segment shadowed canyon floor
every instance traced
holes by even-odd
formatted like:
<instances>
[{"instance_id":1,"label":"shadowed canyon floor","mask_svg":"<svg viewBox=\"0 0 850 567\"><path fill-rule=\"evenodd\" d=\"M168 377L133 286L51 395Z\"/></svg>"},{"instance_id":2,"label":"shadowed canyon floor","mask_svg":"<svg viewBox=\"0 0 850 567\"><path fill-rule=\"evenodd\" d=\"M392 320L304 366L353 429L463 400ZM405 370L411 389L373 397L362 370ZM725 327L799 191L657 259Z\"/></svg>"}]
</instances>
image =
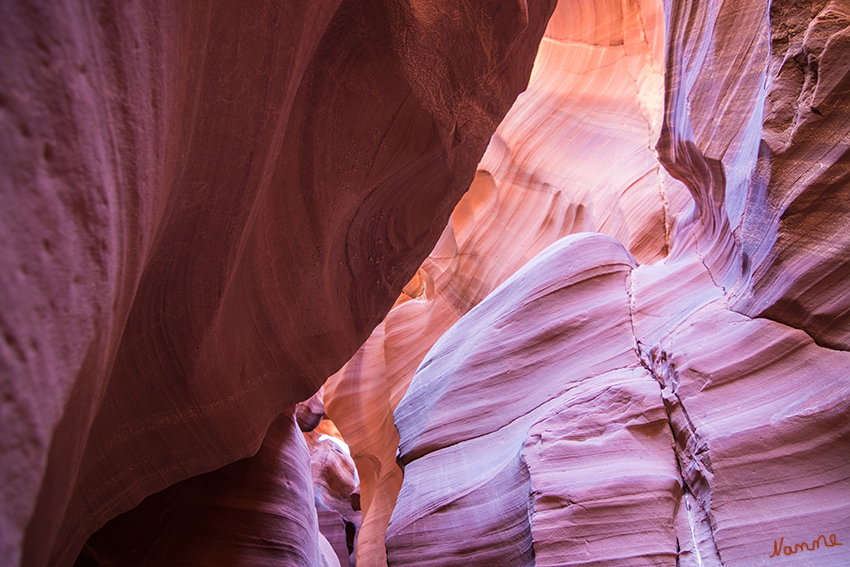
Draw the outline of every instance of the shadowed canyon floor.
<instances>
[{"instance_id":1,"label":"shadowed canyon floor","mask_svg":"<svg viewBox=\"0 0 850 567\"><path fill-rule=\"evenodd\" d=\"M0 564L33 566L561 566L844 566L850 557L850 0L563 0L365 1L137 2L5 3L0 6L0 320L0 495Z\"/></svg>"}]
</instances>

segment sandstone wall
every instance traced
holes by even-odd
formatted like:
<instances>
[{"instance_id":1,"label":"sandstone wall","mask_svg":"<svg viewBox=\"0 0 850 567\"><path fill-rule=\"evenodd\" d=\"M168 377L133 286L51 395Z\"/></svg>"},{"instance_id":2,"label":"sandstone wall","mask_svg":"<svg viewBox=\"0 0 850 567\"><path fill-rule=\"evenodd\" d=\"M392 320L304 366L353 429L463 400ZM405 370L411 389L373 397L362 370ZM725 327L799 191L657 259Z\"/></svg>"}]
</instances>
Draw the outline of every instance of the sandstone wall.
<instances>
[{"instance_id":1,"label":"sandstone wall","mask_svg":"<svg viewBox=\"0 0 850 567\"><path fill-rule=\"evenodd\" d=\"M663 196L685 186L693 206L668 207L664 233L658 225L648 233L667 237L666 257L643 255L630 236L579 234L559 240L514 274L442 336L424 358L394 413L404 479L386 535L390 565L844 565L850 521L850 356L843 342L847 259L844 247L847 155L850 146L848 72L844 35L850 27L847 2L665 2L662 18L638 21L648 38L665 29L663 110L643 102L658 120L657 160L673 178L660 174L654 182ZM560 4L554 18L592 14L629 21L605 2ZM589 155L605 141L587 141L567 127L559 132L559 151ZM542 139L527 151L550 152ZM585 175L605 176L608 170L589 167ZM636 88L625 95L641 101L642 91ZM643 210L651 210L649 192Z\"/></svg>"},{"instance_id":2,"label":"sandstone wall","mask_svg":"<svg viewBox=\"0 0 850 567\"><path fill-rule=\"evenodd\" d=\"M476 2L434 5L388 1L244 2L139 2L6 2L0 8L0 177L4 206L0 208L0 328L2 464L0 522L0 555L4 564L70 565L91 533L154 492L256 453L271 422L283 411L310 396L367 339L439 237L453 207L468 187L493 131L529 78L534 55L554 2Z\"/></svg>"},{"instance_id":3,"label":"sandstone wall","mask_svg":"<svg viewBox=\"0 0 850 567\"><path fill-rule=\"evenodd\" d=\"M12 565L346 565L353 525L360 566L411 565L846 565L850 559L850 359L848 353L850 153L850 3L846 0L561 0L471 0L467 1L137 2L8 2L0 5L0 320L0 562ZM351 451L309 432L326 414L335 422Z\"/></svg>"}]
</instances>

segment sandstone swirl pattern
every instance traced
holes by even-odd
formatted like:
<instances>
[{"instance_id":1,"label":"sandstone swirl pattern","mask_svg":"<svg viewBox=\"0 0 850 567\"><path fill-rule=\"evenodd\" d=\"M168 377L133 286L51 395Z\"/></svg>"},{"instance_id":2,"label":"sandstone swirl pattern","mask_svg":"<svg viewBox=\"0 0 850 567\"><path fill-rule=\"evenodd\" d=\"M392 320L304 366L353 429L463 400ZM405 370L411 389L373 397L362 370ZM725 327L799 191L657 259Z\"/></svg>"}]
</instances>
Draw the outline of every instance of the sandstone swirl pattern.
<instances>
[{"instance_id":1,"label":"sandstone swirl pattern","mask_svg":"<svg viewBox=\"0 0 850 567\"><path fill-rule=\"evenodd\" d=\"M693 207L669 209L667 258L646 257L630 238L614 234L638 259L634 262L622 246L618 263L611 260L613 243L597 235L575 235L553 244L463 317L426 355L394 415L405 478L386 535L390 565L742 565L779 564L846 565L850 552L845 544L776 555L778 542L812 542L821 534L839 534L838 541L850 538L850 356L844 341L847 291L846 217L850 100L847 2L812 3L666 3L663 20L643 17L640 26L666 26L663 115L658 115L657 159L675 179L659 174L644 206L651 209L652 193L671 194L680 181L693 196ZM599 2L558 6L553 22L565 11L628 22L627 12ZM590 155L602 141L584 140L567 127L559 133L557 151ZM529 155L548 152L545 139L524 141ZM617 285L597 275L616 265L623 271ZM641 14L658 14L647 1ZM504 124L522 108L522 97ZM562 293L542 294L536 286Z\"/></svg>"},{"instance_id":2,"label":"sandstone swirl pattern","mask_svg":"<svg viewBox=\"0 0 850 567\"><path fill-rule=\"evenodd\" d=\"M8 2L0 4L0 384L0 563L30 565L347 565L354 541L359 566L658 566L847 565L850 561L850 6L849 0L561 0L386 0L123 2L86 0L78 3ZM325 412L337 424L351 451L313 431ZM819 539L813 550L785 546Z\"/></svg>"},{"instance_id":3,"label":"sandstone swirl pattern","mask_svg":"<svg viewBox=\"0 0 850 567\"><path fill-rule=\"evenodd\" d=\"M653 234L667 237L667 259L660 263L630 236L614 233L643 264L631 271L625 289L632 327L620 339L633 342L629 359L585 369L612 339L604 334L625 320L611 314L577 337L567 329L584 323L588 311L608 302L604 290L577 309L569 300L526 317L516 337L500 334L514 312L529 310L530 298L513 296L507 283L439 340L421 365L408 393L395 412L405 479L385 540L391 565L496 565L486 549L499 548L504 564L579 565L754 565L767 560L780 538L798 543L843 530L850 519L850 410L847 354L843 343L846 254L847 151L850 146L847 51L842 40L850 22L846 3L725 3L670 3L662 8L645 2L635 22L652 38L665 23L667 42L662 115L656 115L650 86L627 93L646 114L649 137L664 168L644 189L642 211L650 210L654 193L668 202ZM458 303L461 288L474 305L480 279L471 274L443 288L428 267L446 259L445 248L438 248L422 270L411 295L431 308L419 330L398 305L370 347L384 362L362 373L388 377L391 408L407 385L396 370L418 363L421 343L432 343L441 292ZM629 12L617 3L560 4L546 34L530 86L498 130L471 191L453 217L494 200L500 184L486 164L496 150L511 156L500 136L515 123L533 123L523 104L543 82L548 46L560 19L589 17L600 31L613 20L628 30ZM560 129L523 137L524 164L540 164L551 154L590 156L611 138L582 136L581 117ZM784 558L815 565L844 565L848 552L844 546L820 547L816 556ZM565 261L545 267L537 259L522 272L529 286L565 268ZM536 227L517 206L517 225L498 224L522 250L521 228ZM559 388L576 381L588 389L589 400L562 398ZM678 204L678 181L693 195L693 209ZM524 200L539 188L539 177L525 176ZM564 357L559 341L589 345ZM831 74L818 74L818 59L829 55ZM609 171L589 166L584 170L599 179ZM554 354L538 361L538 342ZM557 409L535 414L539 403L552 403ZM458 267L480 261L457 254ZM589 240L575 256L594 254ZM582 178L582 170L568 169L570 180ZM563 329L550 332L550 315ZM505 368L524 368L508 379ZM822 92L823 112L812 93ZM570 83L550 82L568 91ZM407 354L396 345L414 345Z\"/></svg>"},{"instance_id":4,"label":"sandstone swirl pattern","mask_svg":"<svg viewBox=\"0 0 850 567\"><path fill-rule=\"evenodd\" d=\"M327 383L326 408L344 435L361 472L364 518L360 555L367 565L382 565L383 538L403 478L396 462L398 436L391 414L403 396L416 369L434 343L455 322L540 251L563 236L580 231L598 231L619 238L642 263L661 259L668 253L671 219L690 202L686 189L667 175L652 149L662 124L664 31L662 7L654 4L561 3L548 24L527 91L523 93L496 132L469 190L455 210L441 239L385 320L352 360Z\"/></svg>"},{"instance_id":5,"label":"sandstone swirl pattern","mask_svg":"<svg viewBox=\"0 0 850 567\"><path fill-rule=\"evenodd\" d=\"M4 200L0 212L0 331L2 465L0 523L0 563L30 565L70 565L91 533L151 494L258 452L270 423L286 409L307 398L354 353L381 319L438 239L453 208L467 188L494 129L525 85L554 0L473 2L430 9L424 4L374 0L181 2L140 0L55 3L24 1L0 5L0 183Z\"/></svg>"}]
</instances>

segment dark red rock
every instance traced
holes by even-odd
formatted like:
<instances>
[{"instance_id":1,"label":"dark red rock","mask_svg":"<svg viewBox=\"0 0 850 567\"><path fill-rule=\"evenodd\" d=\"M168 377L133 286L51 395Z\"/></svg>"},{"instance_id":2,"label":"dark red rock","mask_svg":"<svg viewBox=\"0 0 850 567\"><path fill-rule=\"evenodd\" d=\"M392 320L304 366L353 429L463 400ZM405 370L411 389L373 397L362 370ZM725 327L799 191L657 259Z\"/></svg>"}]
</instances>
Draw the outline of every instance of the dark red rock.
<instances>
[{"instance_id":1,"label":"dark red rock","mask_svg":"<svg viewBox=\"0 0 850 567\"><path fill-rule=\"evenodd\" d=\"M76 567L182 566L213 567L224 565L266 566L277 565L336 565L327 558L333 554L326 540L322 544L314 502L310 459L306 444L290 412L273 421L259 452L254 456L226 466L218 470L183 481L145 499L140 505L110 521L89 539L76 563Z\"/></svg>"},{"instance_id":2,"label":"dark red rock","mask_svg":"<svg viewBox=\"0 0 850 567\"><path fill-rule=\"evenodd\" d=\"M70 5L17 2L0 6L0 183L4 199L0 220L2 371L2 516L0 553L6 563L70 565L91 532L159 490L256 453L271 420L310 395L359 348L440 236L453 207L468 186L493 131L529 78L535 51L555 1L449 3L434 11L395 2L328 0L303 4L256 0L249 3L87 2Z\"/></svg>"},{"instance_id":3,"label":"dark red rock","mask_svg":"<svg viewBox=\"0 0 850 567\"><path fill-rule=\"evenodd\" d=\"M324 416L323 392L324 388L322 387L309 399L303 402L298 403L295 408L295 419L301 431L306 433L314 430L321 422Z\"/></svg>"}]
</instances>

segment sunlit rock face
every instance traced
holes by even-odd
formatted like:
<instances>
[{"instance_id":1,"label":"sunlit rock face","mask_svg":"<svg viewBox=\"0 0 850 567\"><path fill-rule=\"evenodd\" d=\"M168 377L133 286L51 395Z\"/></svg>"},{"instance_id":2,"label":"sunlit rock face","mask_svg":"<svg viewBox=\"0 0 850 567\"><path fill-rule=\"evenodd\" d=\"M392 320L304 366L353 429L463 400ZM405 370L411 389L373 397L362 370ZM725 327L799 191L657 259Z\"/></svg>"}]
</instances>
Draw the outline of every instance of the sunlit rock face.
<instances>
[{"instance_id":1,"label":"sunlit rock face","mask_svg":"<svg viewBox=\"0 0 850 567\"><path fill-rule=\"evenodd\" d=\"M416 368L440 336L508 277L554 241L574 232L598 231L620 239L640 262L655 262L668 254L672 218L691 203L686 188L669 177L652 151L662 123L663 96L664 16L660 4L563 3L556 9L542 42L528 89L519 98L495 134L469 190L454 211L442 238L383 322L353 359L327 383L326 409L346 438L361 474L364 521L358 552L367 565L382 565L383 539L403 477L396 463L398 436L391 414L407 390Z\"/></svg>"},{"instance_id":2,"label":"sunlit rock face","mask_svg":"<svg viewBox=\"0 0 850 567\"><path fill-rule=\"evenodd\" d=\"M558 565L582 560L614 564L635 555L660 564L675 564L676 544L674 518L681 491L666 412L657 383L636 358L627 284L636 262L617 240L603 235L582 233L559 240L508 280L446 333L427 356L395 414L400 436L405 479L386 539L390 565L486 565L505 560L504 565ZM423 563L419 546L435 549Z\"/></svg>"},{"instance_id":3,"label":"sunlit rock face","mask_svg":"<svg viewBox=\"0 0 850 567\"><path fill-rule=\"evenodd\" d=\"M0 167L4 204L0 209L0 432L0 563L30 565L408 565L461 566L602 565L847 565L850 561L850 384L847 204L850 200L850 6L847 1L562 0L497 1L443 2L344 1L258 2L3 3L0 7Z\"/></svg>"},{"instance_id":4,"label":"sunlit rock face","mask_svg":"<svg viewBox=\"0 0 850 567\"><path fill-rule=\"evenodd\" d=\"M71 565L92 532L153 493L258 453L271 423L286 409L308 398L361 346L437 241L454 206L468 187L494 130L526 83L554 0L425 4L371 1L256 2L7 2L0 7L0 164L0 274L1 462L0 564ZM225 482L199 480L190 486L202 486L226 501ZM306 489L296 482L291 514L300 515ZM242 564L261 564L276 557L271 545L269 557L247 553ZM185 543L188 549L201 549L203 539Z\"/></svg>"},{"instance_id":5,"label":"sunlit rock face","mask_svg":"<svg viewBox=\"0 0 850 567\"><path fill-rule=\"evenodd\" d=\"M385 382L398 440L403 479L385 536L389 565L846 565L850 557L850 353L846 352L846 256L850 98L848 3L816 2L641 3L635 18L617 2L560 3L546 37L576 38L552 31L560 20L587 21L624 41L588 42L601 53L616 48L629 54L629 37L666 38L662 90L653 90L651 76L628 91L613 89L642 111L655 170L619 232L604 226L576 225L570 231L595 230L558 240L497 287L447 331L430 336L441 288L436 276L429 295L428 266L449 256L439 246L419 272L421 306L434 301L426 324L404 323L429 348L410 382L395 377L405 357L395 346L415 342L389 330L411 300L395 307L383 326L340 374L377 373ZM613 137L589 135L607 128L587 112L505 154L543 165L550 154L588 158L587 162L562 160L565 180L611 176L609 191L624 201L647 166L611 151L604 169L592 159ZM517 113L535 114L522 105L543 80L550 39L544 39L530 86L496 133L471 191L458 208L487 201L472 191L485 179L495 195L500 185L488 162ZM597 86L597 98L611 108L605 84L618 85L617 68L602 56L580 75ZM522 249L523 231L503 222L498 229ZM518 208L519 226L542 233ZM487 287L475 282L447 288L454 292ZM525 191L541 191L537 177L527 176ZM551 80L552 90L572 88L569 81ZM629 115L621 110L620 125L629 132ZM560 65L567 68L582 59L573 54ZM499 268L513 257L501 250ZM362 384L380 384L366 375Z\"/></svg>"}]
</instances>

